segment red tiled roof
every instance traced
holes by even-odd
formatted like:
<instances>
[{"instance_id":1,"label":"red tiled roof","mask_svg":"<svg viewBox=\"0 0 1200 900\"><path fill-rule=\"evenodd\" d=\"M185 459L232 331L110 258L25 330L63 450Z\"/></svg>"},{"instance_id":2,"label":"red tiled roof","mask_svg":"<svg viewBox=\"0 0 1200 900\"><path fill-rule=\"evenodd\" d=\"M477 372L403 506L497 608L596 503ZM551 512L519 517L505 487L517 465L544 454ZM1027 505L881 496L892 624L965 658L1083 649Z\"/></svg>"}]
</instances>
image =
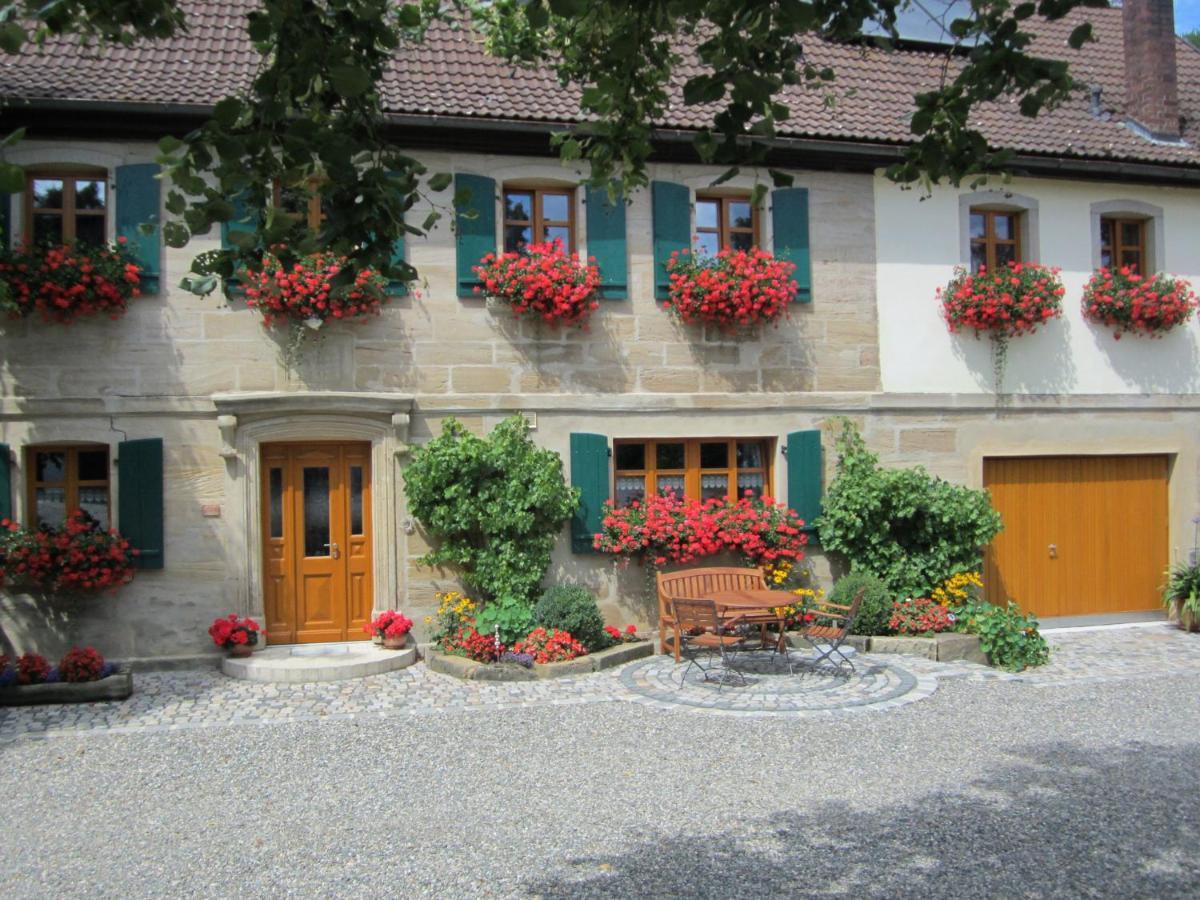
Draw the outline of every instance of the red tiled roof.
<instances>
[{"instance_id":1,"label":"red tiled roof","mask_svg":"<svg viewBox=\"0 0 1200 900\"><path fill-rule=\"evenodd\" d=\"M57 40L14 57L0 56L0 95L27 99L208 106L248 82L259 60L244 31L244 17L254 0L186 1L189 33L170 40L140 43L132 48L85 50L73 41ZM1060 23L1041 23L1035 48L1048 55L1066 58L1080 83L1101 86L1104 115L1092 116L1086 94L1035 120L1020 116L1015 102L996 102L978 111L978 123L993 144L1029 154L1186 165L1200 164L1200 52L1181 40L1177 44L1180 106L1186 122L1185 147L1148 141L1122 123L1124 80L1120 9L1079 10ZM580 121L576 89L560 87L550 70L518 69L486 55L472 31L438 24L422 45L399 51L382 85L386 106L392 113L482 119L570 123ZM945 61L941 54L916 50L885 52L834 44L810 37L805 40L806 55L817 66L831 66L837 74L831 106L820 91L794 88L786 94L793 116L779 128L783 136L893 143L907 142L913 93L937 86ZM686 66L678 74L673 101L659 126L693 130L708 121L708 110L683 104L679 88L692 70ZM1079 51L1069 50L1065 40L1077 22L1091 20L1099 40Z\"/></svg>"}]
</instances>

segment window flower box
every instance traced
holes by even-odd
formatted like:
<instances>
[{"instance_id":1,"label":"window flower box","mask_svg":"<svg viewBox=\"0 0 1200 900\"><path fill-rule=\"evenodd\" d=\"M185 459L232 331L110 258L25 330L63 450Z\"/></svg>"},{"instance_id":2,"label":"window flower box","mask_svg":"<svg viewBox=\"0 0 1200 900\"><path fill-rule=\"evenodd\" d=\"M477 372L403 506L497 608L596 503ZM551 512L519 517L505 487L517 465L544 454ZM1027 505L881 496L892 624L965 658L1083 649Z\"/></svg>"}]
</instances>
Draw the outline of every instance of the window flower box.
<instances>
[{"instance_id":1,"label":"window flower box","mask_svg":"<svg viewBox=\"0 0 1200 900\"><path fill-rule=\"evenodd\" d=\"M1142 276L1127 265L1116 269L1100 268L1085 286L1081 305L1084 319L1113 329L1114 339L1119 340L1124 333L1158 338L1191 319L1197 307L1196 296L1187 280L1166 275Z\"/></svg>"},{"instance_id":2,"label":"window flower box","mask_svg":"<svg viewBox=\"0 0 1200 900\"><path fill-rule=\"evenodd\" d=\"M589 315L599 307L600 276L597 267L590 262L585 265L565 251L560 239L551 242L530 244L521 252L506 252L499 255L486 254L474 271L482 283L474 290L496 305L508 307L516 317L531 316L552 325L579 325L586 330Z\"/></svg>"},{"instance_id":3,"label":"window flower box","mask_svg":"<svg viewBox=\"0 0 1200 900\"><path fill-rule=\"evenodd\" d=\"M139 553L115 530L104 531L95 520L82 510L75 510L61 529L45 528L29 529L7 519L0 519L0 587L6 584L52 593L95 593L116 588L132 581L135 574L134 558Z\"/></svg>"},{"instance_id":4,"label":"window flower box","mask_svg":"<svg viewBox=\"0 0 1200 900\"><path fill-rule=\"evenodd\" d=\"M304 256L287 268L275 254L264 253L261 268L245 270L242 276L247 304L261 313L265 327L281 324L303 325L315 330L329 320L360 320L378 313L389 298L387 280L373 270L367 269L357 272L352 280L342 283L338 278L346 264L346 257L323 252Z\"/></svg>"},{"instance_id":5,"label":"window flower box","mask_svg":"<svg viewBox=\"0 0 1200 900\"><path fill-rule=\"evenodd\" d=\"M0 277L7 285L7 294L0 296L0 311L6 311L11 318L24 318L38 313L44 321L67 325L80 318L106 316L116 320L125 314L130 299L140 296L140 269L122 236L115 245L95 245L27 247L11 251L0 251Z\"/></svg>"},{"instance_id":6,"label":"window flower box","mask_svg":"<svg viewBox=\"0 0 1200 900\"><path fill-rule=\"evenodd\" d=\"M673 254L667 264L669 290L663 305L683 323L699 322L715 325L725 331L751 331L766 323L774 323L784 317L798 290L798 285L792 278L796 265L778 259L762 249L736 250L726 247L713 258L685 251Z\"/></svg>"}]
</instances>

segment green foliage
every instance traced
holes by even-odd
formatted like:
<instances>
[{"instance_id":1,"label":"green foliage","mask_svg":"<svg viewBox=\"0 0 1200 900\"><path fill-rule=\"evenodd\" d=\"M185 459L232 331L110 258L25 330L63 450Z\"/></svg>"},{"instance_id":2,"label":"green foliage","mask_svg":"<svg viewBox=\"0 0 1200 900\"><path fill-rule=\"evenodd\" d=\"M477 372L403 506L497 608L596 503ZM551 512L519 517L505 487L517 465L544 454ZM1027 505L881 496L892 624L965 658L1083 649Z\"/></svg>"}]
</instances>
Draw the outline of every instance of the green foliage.
<instances>
[{"instance_id":1,"label":"green foliage","mask_svg":"<svg viewBox=\"0 0 1200 900\"><path fill-rule=\"evenodd\" d=\"M866 571L853 571L837 580L828 599L833 603L849 606L860 590L865 590L864 598L851 630L853 634L864 635L884 635L889 633L888 623L892 613L892 606L894 595L886 583L876 575Z\"/></svg>"},{"instance_id":2,"label":"green foliage","mask_svg":"<svg viewBox=\"0 0 1200 900\"><path fill-rule=\"evenodd\" d=\"M482 607L476 618L475 627L480 634L493 635L498 627L501 644L509 645L527 636L534 626L534 615L527 601L511 596L504 596L493 600Z\"/></svg>"},{"instance_id":3,"label":"green foliage","mask_svg":"<svg viewBox=\"0 0 1200 900\"><path fill-rule=\"evenodd\" d=\"M1163 595L1164 605L1168 607L1178 604L1180 611L1189 613L1194 617L1200 617L1200 564L1178 563L1169 570L1167 583Z\"/></svg>"},{"instance_id":4,"label":"green foliage","mask_svg":"<svg viewBox=\"0 0 1200 900\"><path fill-rule=\"evenodd\" d=\"M1193 30L1181 35L1185 40L1193 46L1200 50L1200 30Z\"/></svg>"},{"instance_id":5,"label":"green foliage","mask_svg":"<svg viewBox=\"0 0 1200 900\"><path fill-rule=\"evenodd\" d=\"M535 623L550 631L557 629L568 632L591 652L603 649L612 643L603 629L604 622L594 595L584 587L571 585L554 585L542 596L534 610Z\"/></svg>"},{"instance_id":6,"label":"green foliage","mask_svg":"<svg viewBox=\"0 0 1200 900\"><path fill-rule=\"evenodd\" d=\"M972 602L955 609L958 631L979 635L981 647L992 664L1015 672L1045 664L1049 658L1049 647L1039 631L1036 617L1031 614L1022 614L1013 603L1003 608L983 602Z\"/></svg>"},{"instance_id":7,"label":"green foliage","mask_svg":"<svg viewBox=\"0 0 1200 900\"><path fill-rule=\"evenodd\" d=\"M1000 516L992 506L988 492L954 485L935 477L921 467L909 469L882 469L851 422L845 420L837 444L839 455L836 476L824 498L822 515L817 522L822 548L845 555L854 569L874 573L884 580L897 596L927 598L935 587L955 573L977 569L982 561L982 550L1002 528Z\"/></svg>"},{"instance_id":8,"label":"green foliage","mask_svg":"<svg viewBox=\"0 0 1200 900\"><path fill-rule=\"evenodd\" d=\"M565 485L561 458L557 453L537 447L529 437L526 421L518 414L503 421L485 438L476 437L454 418L446 420L441 435L414 452L412 461L403 473L410 510L434 541L434 548L420 560L424 565L457 567L465 585L486 604L499 598L521 602L530 608L539 591L558 534L578 504L578 490Z\"/></svg>"}]
</instances>

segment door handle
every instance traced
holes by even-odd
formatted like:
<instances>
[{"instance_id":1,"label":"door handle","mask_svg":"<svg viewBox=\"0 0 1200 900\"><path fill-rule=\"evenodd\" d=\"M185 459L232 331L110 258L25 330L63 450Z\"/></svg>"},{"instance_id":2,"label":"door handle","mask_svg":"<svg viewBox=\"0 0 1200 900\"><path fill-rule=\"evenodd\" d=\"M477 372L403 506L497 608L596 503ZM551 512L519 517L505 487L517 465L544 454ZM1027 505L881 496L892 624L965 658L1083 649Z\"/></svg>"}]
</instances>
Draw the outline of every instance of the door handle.
<instances>
[{"instance_id":1,"label":"door handle","mask_svg":"<svg viewBox=\"0 0 1200 900\"><path fill-rule=\"evenodd\" d=\"M337 543L335 542L324 544L324 547L330 549L330 557L335 560L340 558L340 551Z\"/></svg>"},{"instance_id":2,"label":"door handle","mask_svg":"<svg viewBox=\"0 0 1200 900\"><path fill-rule=\"evenodd\" d=\"M1057 545L1052 543L1048 547L1049 553L1049 557L1052 559L1056 559L1058 555Z\"/></svg>"}]
</instances>

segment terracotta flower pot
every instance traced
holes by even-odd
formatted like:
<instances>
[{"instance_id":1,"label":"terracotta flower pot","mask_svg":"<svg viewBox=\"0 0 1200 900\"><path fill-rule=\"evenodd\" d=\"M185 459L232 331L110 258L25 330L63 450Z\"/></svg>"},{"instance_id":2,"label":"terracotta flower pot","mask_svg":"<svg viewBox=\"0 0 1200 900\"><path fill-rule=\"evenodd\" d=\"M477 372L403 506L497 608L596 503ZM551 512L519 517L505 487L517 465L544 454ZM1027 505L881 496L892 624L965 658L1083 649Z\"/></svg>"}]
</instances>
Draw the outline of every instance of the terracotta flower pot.
<instances>
[{"instance_id":1,"label":"terracotta flower pot","mask_svg":"<svg viewBox=\"0 0 1200 900\"><path fill-rule=\"evenodd\" d=\"M232 658L245 658L250 656L253 651L253 646L249 644L233 644L228 649L228 655Z\"/></svg>"},{"instance_id":2,"label":"terracotta flower pot","mask_svg":"<svg viewBox=\"0 0 1200 900\"><path fill-rule=\"evenodd\" d=\"M407 635L396 637L383 636L383 645L386 649L401 650L406 646L407 639Z\"/></svg>"}]
</instances>

